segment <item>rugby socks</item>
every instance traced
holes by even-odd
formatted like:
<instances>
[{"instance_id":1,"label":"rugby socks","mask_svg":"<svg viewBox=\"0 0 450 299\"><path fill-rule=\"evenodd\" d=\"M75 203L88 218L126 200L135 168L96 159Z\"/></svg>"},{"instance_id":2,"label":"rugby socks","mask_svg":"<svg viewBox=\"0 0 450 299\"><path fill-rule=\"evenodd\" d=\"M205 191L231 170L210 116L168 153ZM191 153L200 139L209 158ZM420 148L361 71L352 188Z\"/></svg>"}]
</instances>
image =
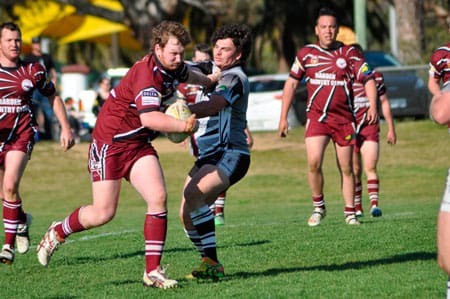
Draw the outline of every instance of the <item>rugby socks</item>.
<instances>
[{"instance_id":1,"label":"rugby socks","mask_svg":"<svg viewBox=\"0 0 450 299\"><path fill-rule=\"evenodd\" d=\"M378 206L379 185L379 180L377 179L367 180L367 186L370 202L370 206Z\"/></svg>"},{"instance_id":2,"label":"rugby socks","mask_svg":"<svg viewBox=\"0 0 450 299\"><path fill-rule=\"evenodd\" d=\"M144 225L145 251L146 274L154 270L157 269L160 264L161 259L164 248L167 232L167 211L162 212L154 214L146 214Z\"/></svg>"},{"instance_id":3,"label":"rugby socks","mask_svg":"<svg viewBox=\"0 0 450 299\"><path fill-rule=\"evenodd\" d=\"M355 183L354 201L355 209L361 211L363 211L362 206L362 201L361 203L362 197L362 185L361 181Z\"/></svg>"},{"instance_id":4,"label":"rugby socks","mask_svg":"<svg viewBox=\"0 0 450 299\"><path fill-rule=\"evenodd\" d=\"M347 206L346 204L344 212L345 217L346 217L350 216L355 215L355 207L353 206Z\"/></svg>"},{"instance_id":5,"label":"rugby socks","mask_svg":"<svg viewBox=\"0 0 450 299\"><path fill-rule=\"evenodd\" d=\"M215 202L215 210L214 215L223 215L224 211L224 207L226 198L226 193L224 192L219 194Z\"/></svg>"},{"instance_id":6,"label":"rugby socks","mask_svg":"<svg viewBox=\"0 0 450 299\"><path fill-rule=\"evenodd\" d=\"M191 220L197 231L201 241L205 256L208 257L216 262L218 262L216 246L215 226L214 221L214 217L212 212L206 204L198 209L190 213Z\"/></svg>"},{"instance_id":7,"label":"rugby socks","mask_svg":"<svg viewBox=\"0 0 450 299\"><path fill-rule=\"evenodd\" d=\"M5 231L5 237L4 244L8 244L12 248L14 248L15 240L16 235L19 222L19 213L20 215L22 201L18 200L14 202L10 202L3 199L3 220Z\"/></svg>"},{"instance_id":8,"label":"rugby socks","mask_svg":"<svg viewBox=\"0 0 450 299\"><path fill-rule=\"evenodd\" d=\"M184 229L185 232L187 237L188 237L195 247L199 253L201 257L205 257L205 253L204 253L201 241L201 239L197 231L195 230L190 230Z\"/></svg>"},{"instance_id":9,"label":"rugby socks","mask_svg":"<svg viewBox=\"0 0 450 299\"><path fill-rule=\"evenodd\" d=\"M326 209L325 208L325 203L323 194L321 194L317 196L312 196L313 204L314 208Z\"/></svg>"},{"instance_id":10,"label":"rugby socks","mask_svg":"<svg viewBox=\"0 0 450 299\"><path fill-rule=\"evenodd\" d=\"M63 241L68 236L74 233L86 230L81 224L79 220L79 216L80 210L84 207L80 207L75 210L68 216L64 219L64 221L54 227L54 229L57 233L57 236L60 242Z\"/></svg>"}]
</instances>

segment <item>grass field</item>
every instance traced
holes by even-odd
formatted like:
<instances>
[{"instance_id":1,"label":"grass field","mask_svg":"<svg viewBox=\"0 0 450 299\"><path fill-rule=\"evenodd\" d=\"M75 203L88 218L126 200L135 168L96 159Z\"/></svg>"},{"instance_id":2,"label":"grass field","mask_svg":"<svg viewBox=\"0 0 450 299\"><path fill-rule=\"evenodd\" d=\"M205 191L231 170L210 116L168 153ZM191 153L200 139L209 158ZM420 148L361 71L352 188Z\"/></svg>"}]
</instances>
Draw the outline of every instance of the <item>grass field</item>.
<instances>
[{"instance_id":1,"label":"grass field","mask_svg":"<svg viewBox=\"0 0 450 299\"><path fill-rule=\"evenodd\" d=\"M382 144L379 171L381 183L380 205L383 210L383 217L374 219L365 215L359 227L344 225L343 202L340 193L340 182L331 144L325 158L325 195L329 214L319 227L311 228L305 223L313 209L306 177L305 152L303 146L303 128L292 130L288 138L281 140L273 133L256 133L251 167L247 176L229 191L226 206L226 225L217 229L218 252L226 272L226 278L217 283L201 283L184 279L185 275L198 265L199 258L181 228L177 215L182 182L193 161L185 150L162 139L156 140L166 177L169 196L169 227L163 264L169 264L168 275L180 281L180 289L164 290L143 288L141 282L144 269L143 238L144 203L125 181L123 185L121 201L115 219L105 226L71 236L55 254L49 266L45 269L37 261L34 248L51 221L62 219L75 208L91 201L90 183L86 168L87 144L80 144L67 153L60 151L57 144L41 142L37 144L21 185L21 192L26 210L34 215L34 221L31 228L32 250L26 255L17 255L13 266L0 265L0 298L235 298L394 298L445 298L446 276L436 264L435 223L447 169L450 165L447 129L427 121L397 121L398 144L392 147L385 144L385 126L382 126ZM364 192L365 208L368 213L367 196Z\"/></svg>"}]
</instances>

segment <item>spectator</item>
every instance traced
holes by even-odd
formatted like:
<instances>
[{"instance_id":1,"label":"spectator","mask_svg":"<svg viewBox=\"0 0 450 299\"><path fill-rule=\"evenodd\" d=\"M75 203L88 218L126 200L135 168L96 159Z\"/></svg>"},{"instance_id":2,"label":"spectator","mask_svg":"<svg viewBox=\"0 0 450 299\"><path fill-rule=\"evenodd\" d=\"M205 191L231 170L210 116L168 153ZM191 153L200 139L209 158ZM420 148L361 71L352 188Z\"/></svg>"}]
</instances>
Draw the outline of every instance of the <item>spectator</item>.
<instances>
[{"instance_id":1,"label":"spectator","mask_svg":"<svg viewBox=\"0 0 450 299\"><path fill-rule=\"evenodd\" d=\"M41 133L39 137L41 139L53 139L52 132L53 134L52 127L54 116L52 108L46 96L36 89L33 95L33 113L38 117L40 128ZM41 38L38 36L32 38L31 53L27 54L23 59L25 63L38 63L42 64L45 68L51 81L52 81L55 86L57 85L57 75L54 62L51 55L46 53L42 52Z\"/></svg>"},{"instance_id":2,"label":"spectator","mask_svg":"<svg viewBox=\"0 0 450 299\"><path fill-rule=\"evenodd\" d=\"M96 96L95 101L92 108L92 111L97 117L99 113L101 108L106 100L108 99L111 88L111 81L109 77L104 76L102 77L101 77L98 83L97 95Z\"/></svg>"},{"instance_id":3,"label":"spectator","mask_svg":"<svg viewBox=\"0 0 450 299\"><path fill-rule=\"evenodd\" d=\"M81 117L79 113L76 109L75 106L75 102L72 97L67 97L64 101L68 118L69 123L75 138L75 140L78 144L80 141L80 131L82 126L81 123Z\"/></svg>"}]
</instances>

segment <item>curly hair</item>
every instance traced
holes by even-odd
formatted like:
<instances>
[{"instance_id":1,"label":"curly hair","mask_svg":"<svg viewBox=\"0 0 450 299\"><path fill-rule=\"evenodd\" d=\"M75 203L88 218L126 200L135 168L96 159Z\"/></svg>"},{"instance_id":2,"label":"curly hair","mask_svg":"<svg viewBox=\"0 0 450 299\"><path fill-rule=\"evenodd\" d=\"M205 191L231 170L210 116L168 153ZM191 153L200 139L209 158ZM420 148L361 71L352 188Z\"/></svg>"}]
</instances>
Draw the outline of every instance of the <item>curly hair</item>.
<instances>
[{"instance_id":1,"label":"curly hair","mask_svg":"<svg viewBox=\"0 0 450 299\"><path fill-rule=\"evenodd\" d=\"M185 27L180 23L173 21L163 21L157 25L152 29L151 46L152 52L157 44L163 48L164 48L168 41L171 36L173 36L177 38L184 47L191 42L191 38L189 33Z\"/></svg>"},{"instance_id":2,"label":"curly hair","mask_svg":"<svg viewBox=\"0 0 450 299\"><path fill-rule=\"evenodd\" d=\"M222 39L231 38L238 51L241 52L241 62L245 63L250 54L252 45L252 36L251 31L247 25L241 24L229 24L223 26L213 33L211 40L212 44L215 44L217 40Z\"/></svg>"}]
</instances>

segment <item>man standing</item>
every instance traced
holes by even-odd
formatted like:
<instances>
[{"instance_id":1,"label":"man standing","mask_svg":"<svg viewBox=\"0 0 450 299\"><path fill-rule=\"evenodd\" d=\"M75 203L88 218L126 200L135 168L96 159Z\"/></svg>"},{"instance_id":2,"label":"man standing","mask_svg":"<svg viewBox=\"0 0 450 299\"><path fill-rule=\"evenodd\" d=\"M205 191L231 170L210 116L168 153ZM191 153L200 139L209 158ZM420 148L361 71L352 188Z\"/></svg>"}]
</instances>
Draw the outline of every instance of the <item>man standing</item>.
<instances>
[{"instance_id":1,"label":"man standing","mask_svg":"<svg viewBox=\"0 0 450 299\"><path fill-rule=\"evenodd\" d=\"M352 157L355 132L355 123L351 91L351 84L354 79L363 82L370 104L366 117L367 124L371 124L377 121L378 117L376 102L377 98L377 93L371 70L361 55L355 48L344 45L336 40L338 29L336 14L330 9L322 8L319 12L315 29L319 41L315 44L310 44L300 49L291 68L290 75L284 86L282 100L282 108L278 132L281 137L287 136L289 126L287 118L288 112L293 100L294 93L302 79L306 80L308 92L307 111L307 120L305 132L305 141L308 165L308 180L312 194L314 210L308 221L308 226L318 226L326 214L325 201L323 191L323 179L322 164L325 150L331 139L335 146L338 167L341 174L342 191L345 203L345 222L351 225L360 224L355 215L354 198L354 176L352 166Z\"/></svg>"},{"instance_id":2,"label":"man standing","mask_svg":"<svg viewBox=\"0 0 450 299\"><path fill-rule=\"evenodd\" d=\"M15 256L15 242L17 246L17 251L23 254L27 252L30 244L29 237L29 227L31 223L31 215L24 212L22 205L22 199L18 190L22 176L32 152L34 144L34 137L38 127L31 111L31 98L33 91L38 90L49 98L50 104L61 125L61 146L65 151L74 145L74 140L67 117L64 104L59 98L55 98L55 85L47 79L44 66L39 63L26 63L20 60L22 42L20 29L15 23L5 22L0 25L0 120L0 196L3 202L3 219L5 230L5 237L4 244L0 253L0 262L7 264L12 264Z\"/></svg>"}]
</instances>

